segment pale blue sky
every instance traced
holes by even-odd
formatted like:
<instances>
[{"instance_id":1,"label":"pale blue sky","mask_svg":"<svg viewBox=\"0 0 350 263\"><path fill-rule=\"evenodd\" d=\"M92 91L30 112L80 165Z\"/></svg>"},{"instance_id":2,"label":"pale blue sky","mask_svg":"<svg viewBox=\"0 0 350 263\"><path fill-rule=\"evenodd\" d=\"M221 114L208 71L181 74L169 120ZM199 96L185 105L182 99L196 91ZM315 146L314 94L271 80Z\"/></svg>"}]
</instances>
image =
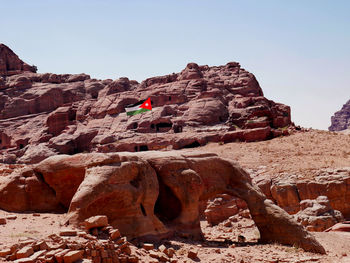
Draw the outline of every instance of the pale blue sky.
<instances>
[{"instance_id":1,"label":"pale blue sky","mask_svg":"<svg viewBox=\"0 0 350 263\"><path fill-rule=\"evenodd\" d=\"M148 77L181 71L190 62L212 65L221 65L231 61L239 61L242 67L255 74L267 98L290 105L292 109L292 118L295 123L307 127L326 129L330 124L330 116L350 98L350 0L264 0L218 1L196 0L106 1L102 0L58 1L20 1L11 1L1 1L0 32L0 41L10 47L26 62L37 65L39 72L70 73L79 73L84 72L96 78L110 78L114 79L124 76L140 81Z\"/></svg>"}]
</instances>

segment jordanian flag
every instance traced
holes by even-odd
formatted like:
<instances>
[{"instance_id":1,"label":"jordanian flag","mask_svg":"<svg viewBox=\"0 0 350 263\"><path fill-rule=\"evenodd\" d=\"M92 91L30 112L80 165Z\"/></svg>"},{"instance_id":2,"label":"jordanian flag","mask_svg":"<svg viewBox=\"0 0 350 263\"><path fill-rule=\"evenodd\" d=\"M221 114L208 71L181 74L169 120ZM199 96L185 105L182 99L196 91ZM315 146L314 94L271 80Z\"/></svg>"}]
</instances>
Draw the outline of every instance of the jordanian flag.
<instances>
[{"instance_id":1,"label":"jordanian flag","mask_svg":"<svg viewBox=\"0 0 350 263\"><path fill-rule=\"evenodd\" d=\"M128 105L125 109L128 116L130 116L145 112L150 111L152 110L151 101L149 97L147 100L143 100L137 103L130 105Z\"/></svg>"}]
</instances>

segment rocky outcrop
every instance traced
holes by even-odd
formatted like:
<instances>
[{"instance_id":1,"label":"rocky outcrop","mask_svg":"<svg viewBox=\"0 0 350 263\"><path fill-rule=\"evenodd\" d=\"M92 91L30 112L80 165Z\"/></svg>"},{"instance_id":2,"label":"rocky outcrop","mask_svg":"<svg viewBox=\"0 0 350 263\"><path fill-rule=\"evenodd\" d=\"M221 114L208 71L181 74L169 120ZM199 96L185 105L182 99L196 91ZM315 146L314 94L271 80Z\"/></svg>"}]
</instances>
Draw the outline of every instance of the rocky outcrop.
<instances>
[{"instance_id":1,"label":"rocky outcrop","mask_svg":"<svg viewBox=\"0 0 350 263\"><path fill-rule=\"evenodd\" d=\"M341 131L350 128L350 100L343 105L342 109L336 112L335 113L331 118L331 125L328 129L330 130L328 131Z\"/></svg>"},{"instance_id":2,"label":"rocky outcrop","mask_svg":"<svg viewBox=\"0 0 350 263\"><path fill-rule=\"evenodd\" d=\"M0 90L1 88L1 76L9 76L17 74L19 74L26 71L31 72L36 72L36 68L32 66L30 66L21 60L19 58L12 50L5 45L0 43Z\"/></svg>"},{"instance_id":3,"label":"rocky outcrop","mask_svg":"<svg viewBox=\"0 0 350 263\"><path fill-rule=\"evenodd\" d=\"M226 193L241 199L247 203L251 216L259 230L262 242L279 242L283 244L297 245L308 251L325 253L323 247L300 225L290 215L267 199L265 195L255 186L247 172L232 161L220 158L214 154L194 154L183 152L157 152L151 151L147 153L114 153L106 154L98 153L54 156L46 159L33 167L29 165L26 173L20 172L19 180L12 180L12 171L7 171L4 184L0 183L0 196L8 194L11 189L5 188L11 183L16 186L15 191L20 190L25 193L27 186L27 181L22 178L28 174L35 175L42 184L52 192L52 202L46 205L47 210L55 211L58 204L68 209L68 223L78 226L87 218L98 215L106 215L111 225L119 229L122 234L132 238L149 238L169 236L174 233L185 234L194 238L202 238L199 217L199 203L221 193ZM18 200L7 198L5 203L0 203L0 208L12 211L20 210L18 203L23 202L23 209L36 207L28 205L30 197L24 194L23 200ZM37 196L48 195L39 188L36 192ZM38 208L45 200L38 199Z\"/></svg>"},{"instance_id":4,"label":"rocky outcrop","mask_svg":"<svg viewBox=\"0 0 350 263\"><path fill-rule=\"evenodd\" d=\"M195 147L211 142L254 141L264 140L288 133L287 127L291 124L290 110L288 106L266 99L254 75L245 70L236 62L230 62L223 66L201 66L190 62L182 72L164 76L149 78L140 83L124 77L116 80L103 80L91 79L87 74L38 74L24 66L22 71L7 73L6 78L0 78L0 152L5 162L36 163L55 153L70 154L85 152L101 152L157 150L166 147L176 149ZM153 110L139 115L126 116L125 107L148 97L151 98ZM32 152L40 152L40 149L46 149L31 159ZM10 51L1 51L3 57Z\"/></svg>"},{"instance_id":5,"label":"rocky outcrop","mask_svg":"<svg viewBox=\"0 0 350 263\"><path fill-rule=\"evenodd\" d=\"M327 197L325 196L320 196L314 200L304 200L300 202L301 209L295 216L296 220L302 224L309 231L323 231L334 225L339 222L343 221L344 219L341 213L337 210L333 210Z\"/></svg>"},{"instance_id":6,"label":"rocky outcrop","mask_svg":"<svg viewBox=\"0 0 350 263\"><path fill-rule=\"evenodd\" d=\"M309 231L322 231L338 222L343 220L341 217L350 218L350 207L348 201L350 197L350 168L340 168L338 169L323 169L316 171L314 178L304 179L299 179L294 175L277 175L271 179L263 178L265 176L253 175L253 180L267 197L290 214L295 216L307 227ZM238 212L238 208L236 204L243 202L232 196L224 196L220 195L201 206L205 209L201 209L207 220L214 225L224 221Z\"/></svg>"},{"instance_id":7,"label":"rocky outcrop","mask_svg":"<svg viewBox=\"0 0 350 263\"><path fill-rule=\"evenodd\" d=\"M278 205L291 214L297 213L301 208L300 202L307 199L312 200L316 199L320 196L326 196L330 202L330 206L335 210L340 211L345 218L350 218L350 205L348 201L350 197L350 168L340 168L338 169L322 169L315 172L314 178L306 179L297 179L293 176L284 178L277 177L271 180L255 180L263 192Z\"/></svg>"},{"instance_id":8,"label":"rocky outcrop","mask_svg":"<svg viewBox=\"0 0 350 263\"><path fill-rule=\"evenodd\" d=\"M210 225L216 225L230 217L247 208L247 205L242 199L236 198L226 194L221 194L210 200L208 200L206 208L204 212L205 216L205 218Z\"/></svg>"}]
</instances>

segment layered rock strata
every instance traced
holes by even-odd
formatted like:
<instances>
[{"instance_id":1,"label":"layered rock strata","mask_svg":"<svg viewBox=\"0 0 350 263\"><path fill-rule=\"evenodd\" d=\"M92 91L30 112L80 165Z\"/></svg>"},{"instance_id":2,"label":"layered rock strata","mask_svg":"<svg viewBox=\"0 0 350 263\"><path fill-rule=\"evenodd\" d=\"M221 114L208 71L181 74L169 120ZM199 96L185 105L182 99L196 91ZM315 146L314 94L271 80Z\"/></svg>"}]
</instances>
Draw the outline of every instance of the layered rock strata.
<instances>
[{"instance_id":1,"label":"layered rock strata","mask_svg":"<svg viewBox=\"0 0 350 263\"><path fill-rule=\"evenodd\" d=\"M221 193L224 193L238 197L246 202L253 220L258 228L261 242L279 242L283 244L297 245L308 251L325 253L323 247L300 225L290 215L267 198L252 181L248 173L232 161L220 158L214 154L197 154L173 152L152 152L145 153L115 153L105 154L99 153L53 156L34 166L20 167L11 172L5 169L0 186L0 208L12 211L23 211L27 209L44 211L55 211L62 207L68 210L68 224L78 225L89 217L102 214L108 216L111 225L119 229L122 234L132 238L149 238L169 236L174 233L185 234L194 238L202 238L199 220L199 203ZM39 189L34 192L28 191L27 183L33 181L35 185L45 185L51 193ZM9 198L9 193L14 190L23 198L19 200ZM49 201L43 200L44 195Z\"/></svg>"}]
</instances>

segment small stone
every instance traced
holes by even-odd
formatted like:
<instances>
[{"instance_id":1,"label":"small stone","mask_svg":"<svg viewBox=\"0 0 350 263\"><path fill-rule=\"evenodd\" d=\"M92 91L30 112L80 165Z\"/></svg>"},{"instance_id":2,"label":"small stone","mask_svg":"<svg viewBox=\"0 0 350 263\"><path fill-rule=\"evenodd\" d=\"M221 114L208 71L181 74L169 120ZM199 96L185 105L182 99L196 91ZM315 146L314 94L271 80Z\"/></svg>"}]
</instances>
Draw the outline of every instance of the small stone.
<instances>
[{"instance_id":1,"label":"small stone","mask_svg":"<svg viewBox=\"0 0 350 263\"><path fill-rule=\"evenodd\" d=\"M154 249L154 245L150 243L144 243L143 246L144 249L148 251Z\"/></svg>"},{"instance_id":2,"label":"small stone","mask_svg":"<svg viewBox=\"0 0 350 263\"><path fill-rule=\"evenodd\" d=\"M17 250L16 257L17 259L26 258L32 255L33 253L34 255L34 251L32 247L28 246L26 247L24 247L18 251Z\"/></svg>"},{"instance_id":3,"label":"small stone","mask_svg":"<svg viewBox=\"0 0 350 263\"><path fill-rule=\"evenodd\" d=\"M231 227L232 225L231 221L226 221L224 224L225 227Z\"/></svg>"},{"instance_id":4,"label":"small stone","mask_svg":"<svg viewBox=\"0 0 350 263\"><path fill-rule=\"evenodd\" d=\"M150 251L149 255L150 257L158 259L159 258L159 254L158 253L154 251Z\"/></svg>"},{"instance_id":5,"label":"small stone","mask_svg":"<svg viewBox=\"0 0 350 263\"><path fill-rule=\"evenodd\" d=\"M5 218L9 220L13 220L17 219L17 216L15 215L9 215Z\"/></svg>"},{"instance_id":6,"label":"small stone","mask_svg":"<svg viewBox=\"0 0 350 263\"><path fill-rule=\"evenodd\" d=\"M168 249L163 245L162 245L160 246L159 246L158 250L162 252L164 252Z\"/></svg>"},{"instance_id":7,"label":"small stone","mask_svg":"<svg viewBox=\"0 0 350 263\"><path fill-rule=\"evenodd\" d=\"M190 249L188 252L187 257L193 260L197 259L197 257L198 251L193 249Z\"/></svg>"},{"instance_id":8,"label":"small stone","mask_svg":"<svg viewBox=\"0 0 350 263\"><path fill-rule=\"evenodd\" d=\"M6 257L6 256L11 254L12 253L10 248L5 249L1 250L0 251L0 257Z\"/></svg>"},{"instance_id":9,"label":"small stone","mask_svg":"<svg viewBox=\"0 0 350 263\"><path fill-rule=\"evenodd\" d=\"M30 258L20 258L22 259L18 259L13 262L17 263L34 263L34 260Z\"/></svg>"},{"instance_id":10,"label":"small stone","mask_svg":"<svg viewBox=\"0 0 350 263\"><path fill-rule=\"evenodd\" d=\"M77 231L75 230L67 229L63 229L65 230L61 230L59 234L61 236L77 236Z\"/></svg>"},{"instance_id":11,"label":"small stone","mask_svg":"<svg viewBox=\"0 0 350 263\"><path fill-rule=\"evenodd\" d=\"M38 213L34 213L31 215L38 217L41 215Z\"/></svg>"},{"instance_id":12,"label":"small stone","mask_svg":"<svg viewBox=\"0 0 350 263\"><path fill-rule=\"evenodd\" d=\"M175 253L175 252L174 248L168 248L166 252L165 252L169 258L172 258Z\"/></svg>"},{"instance_id":13,"label":"small stone","mask_svg":"<svg viewBox=\"0 0 350 263\"><path fill-rule=\"evenodd\" d=\"M139 258L135 256L129 256L128 259L128 263L138 263L139 262Z\"/></svg>"},{"instance_id":14,"label":"small stone","mask_svg":"<svg viewBox=\"0 0 350 263\"><path fill-rule=\"evenodd\" d=\"M54 256L56 260L58 263L62 263L63 262L63 258L67 253L71 251L70 249L64 249L64 250L60 252L55 254Z\"/></svg>"},{"instance_id":15,"label":"small stone","mask_svg":"<svg viewBox=\"0 0 350 263\"><path fill-rule=\"evenodd\" d=\"M35 261L40 257L44 255L46 252L45 250L40 250L42 251L38 251L33 254L30 258L31 259Z\"/></svg>"},{"instance_id":16,"label":"small stone","mask_svg":"<svg viewBox=\"0 0 350 263\"><path fill-rule=\"evenodd\" d=\"M82 250L78 250L76 251L71 251L69 252L65 255L64 255L63 259L64 263L72 263L76 261L81 260L83 257L84 251Z\"/></svg>"},{"instance_id":17,"label":"small stone","mask_svg":"<svg viewBox=\"0 0 350 263\"><path fill-rule=\"evenodd\" d=\"M94 216L87 219L84 222L85 227L88 232L91 228L104 227L108 226L108 220L107 216L101 215L97 215L99 216Z\"/></svg>"},{"instance_id":18,"label":"small stone","mask_svg":"<svg viewBox=\"0 0 350 263\"><path fill-rule=\"evenodd\" d=\"M110 239L113 240L114 240L121 237L121 235L118 229L113 229L115 230L111 230L110 233Z\"/></svg>"},{"instance_id":19,"label":"small stone","mask_svg":"<svg viewBox=\"0 0 350 263\"><path fill-rule=\"evenodd\" d=\"M0 225L2 225L6 224L6 219L2 217L0 217Z\"/></svg>"}]
</instances>

